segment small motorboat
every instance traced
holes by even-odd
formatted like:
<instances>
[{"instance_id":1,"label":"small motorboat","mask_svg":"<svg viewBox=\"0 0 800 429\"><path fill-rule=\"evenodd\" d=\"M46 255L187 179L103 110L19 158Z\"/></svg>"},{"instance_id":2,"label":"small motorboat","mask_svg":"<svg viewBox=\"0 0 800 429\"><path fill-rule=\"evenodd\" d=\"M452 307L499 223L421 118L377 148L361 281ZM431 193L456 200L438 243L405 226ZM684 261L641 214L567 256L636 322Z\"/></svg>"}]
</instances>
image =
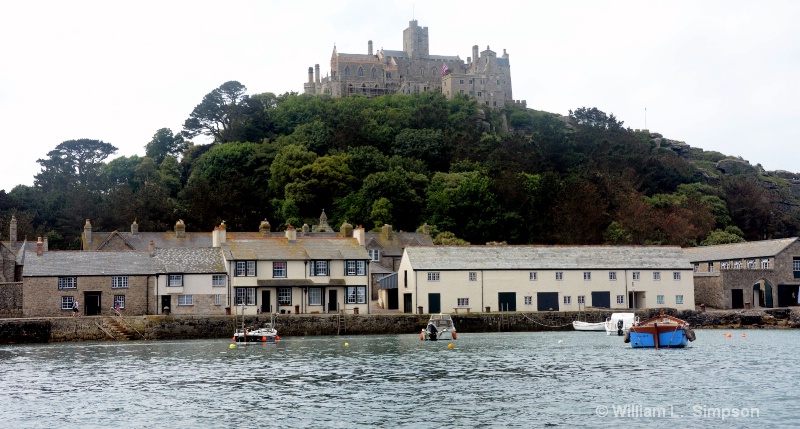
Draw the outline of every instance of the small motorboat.
<instances>
[{"instance_id":1,"label":"small motorboat","mask_svg":"<svg viewBox=\"0 0 800 429\"><path fill-rule=\"evenodd\" d=\"M574 330L579 331L601 331L601 332L605 330L605 322L594 322L572 321Z\"/></svg>"},{"instance_id":2,"label":"small motorboat","mask_svg":"<svg viewBox=\"0 0 800 429\"><path fill-rule=\"evenodd\" d=\"M608 336L614 334L622 336L629 331L630 327L639 322L638 317L636 317L634 313L612 313L612 316L608 317L605 323L605 330Z\"/></svg>"},{"instance_id":3,"label":"small motorboat","mask_svg":"<svg viewBox=\"0 0 800 429\"><path fill-rule=\"evenodd\" d=\"M267 323L262 327L257 328L249 327L236 329L233 338L234 342L239 343L274 343L280 339L276 330L272 325L272 323Z\"/></svg>"},{"instance_id":4,"label":"small motorboat","mask_svg":"<svg viewBox=\"0 0 800 429\"><path fill-rule=\"evenodd\" d=\"M632 348L682 348L687 346L689 341L695 341L695 334L686 321L663 313L662 311L661 314L631 326L630 331L624 335L624 342L631 344Z\"/></svg>"},{"instance_id":5,"label":"small motorboat","mask_svg":"<svg viewBox=\"0 0 800 429\"><path fill-rule=\"evenodd\" d=\"M420 334L420 340L428 341L447 340L456 340L457 336L455 327L452 319L449 314L433 314L430 319L425 329L422 330Z\"/></svg>"}]
</instances>

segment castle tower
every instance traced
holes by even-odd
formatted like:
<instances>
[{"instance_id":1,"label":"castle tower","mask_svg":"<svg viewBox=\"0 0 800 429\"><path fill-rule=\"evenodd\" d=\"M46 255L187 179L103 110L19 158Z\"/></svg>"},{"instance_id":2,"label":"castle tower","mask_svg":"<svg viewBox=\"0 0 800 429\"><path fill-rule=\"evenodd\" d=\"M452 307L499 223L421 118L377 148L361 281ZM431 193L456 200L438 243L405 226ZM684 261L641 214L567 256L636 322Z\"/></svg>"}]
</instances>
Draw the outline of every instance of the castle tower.
<instances>
[{"instance_id":1,"label":"castle tower","mask_svg":"<svg viewBox=\"0 0 800 429\"><path fill-rule=\"evenodd\" d=\"M416 20L409 21L409 27L403 31L403 50L408 53L409 57L414 58L425 58L429 56L429 50L428 27L419 27Z\"/></svg>"},{"instance_id":2,"label":"castle tower","mask_svg":"<svg viewBox=\"0 0 800 429\"><path fill-rule=\"evenodd\" d=\"M368 55L373 55L373 44L372 40L369 40L368 43Z\"/></svg>"},{"instance_id":3,"label":"castle tower","mask_svg":"<svg viewBox=\"0 0 800 429\"><path fill-rule=\"evenodd\" d=\"M314 69L311 67L309 67L308 70L308 83L313 83L314 81Z\"/></svg>"}]
</instances>

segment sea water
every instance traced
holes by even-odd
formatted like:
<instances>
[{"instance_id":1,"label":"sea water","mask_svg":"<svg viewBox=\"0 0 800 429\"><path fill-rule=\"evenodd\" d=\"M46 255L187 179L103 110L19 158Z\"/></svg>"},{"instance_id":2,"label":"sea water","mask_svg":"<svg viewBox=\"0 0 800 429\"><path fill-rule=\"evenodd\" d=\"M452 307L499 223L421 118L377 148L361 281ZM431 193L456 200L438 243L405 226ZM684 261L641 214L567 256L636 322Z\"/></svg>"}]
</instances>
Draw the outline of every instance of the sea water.
<instances>
[{"instance_id":1,"label":"sea water","mask_svg":"<svg viewBox=\"0 0 800 429\"><path fill-rule=\"evenodd\" d=\"M632 349L618 336L607 336L604 332L460 333L456 341L424 342L416 335L285 337L278 343L230 347L231 339L207 340L64 343L0 346L0 427L15 428L329 428L381 427L385 428L568 427L784 427L797 426L800 334L792 330L697 330L697 340L684 349Z\"/></svg>"}]
</instances>

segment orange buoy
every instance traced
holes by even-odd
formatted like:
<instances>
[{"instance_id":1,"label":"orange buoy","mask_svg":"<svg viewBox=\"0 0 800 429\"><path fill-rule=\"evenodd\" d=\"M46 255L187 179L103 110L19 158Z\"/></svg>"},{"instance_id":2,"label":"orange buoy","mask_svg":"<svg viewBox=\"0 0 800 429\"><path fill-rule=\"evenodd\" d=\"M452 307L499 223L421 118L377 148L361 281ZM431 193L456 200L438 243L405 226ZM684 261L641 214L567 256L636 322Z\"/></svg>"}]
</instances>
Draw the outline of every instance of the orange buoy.
<instances>
[{"instance_id":1,"label":"orange buoy","mask_svg":"<svg viewBox=\"0 0 800 429\"><path fill-rule=\"evenodd\" d=\"M731 338L732 336L732 334L728 333L726 336L727 338Z\"/></svg>"},{"instance_id":2,"label":"orange buoy","mask_svg":"<svg viewBox=\"0 0 800 429\"><path fill-rule=\"evenodd\" d=\"M266 342L267 341L267 337L266 336L262 336L262 342Z\"/></svg>"},{"instance_id":3,"label":"orange buoy","mask_svg":"<svg viewBox=\"0 0 800 429\"><path fill-rule=\"evenodd\" d=\"M421 341L425 339L424 338L423 333L420 333L420 337L419 337Z\"/></svg>"},{"instance_id":4,"label":"orange buoy","mask_svg":"<svg viewBox=\"0 0 800 429\"><path fill-rule=\"evenodd\" d=\"M281 339L280 338L280 337L276 335L275 339L276 341Z\"/></svg>"},{"instance_id":5,"label":"orange buoy","mask_svg":"<svg viewBox=\"0 0 800 429\"><path fill-rule=\"evenodd\" d=\"M746 336L746 334L744 333L742 333L742 337L745 338Z\"/></svg>"},{"instance_id":6,"label":"orange buoy","mask_svg":"<svg viewBox=\"0 0 800 429\"><path fill-rule=\"evenodd\" d=\"M457 334L458 333L454 332L452 334L452 339L455 340L457 339Z\"/></svg>"},{"instance_id":7,"label":"orange buoy","mask_svg":"<svg viewBox=\"0 0 800 429\"><path fill-rule=\"evenodd\" d=\"M231 339L235 342L236 341L236 337L234 337Z\"/></svg>"}]
</instances>

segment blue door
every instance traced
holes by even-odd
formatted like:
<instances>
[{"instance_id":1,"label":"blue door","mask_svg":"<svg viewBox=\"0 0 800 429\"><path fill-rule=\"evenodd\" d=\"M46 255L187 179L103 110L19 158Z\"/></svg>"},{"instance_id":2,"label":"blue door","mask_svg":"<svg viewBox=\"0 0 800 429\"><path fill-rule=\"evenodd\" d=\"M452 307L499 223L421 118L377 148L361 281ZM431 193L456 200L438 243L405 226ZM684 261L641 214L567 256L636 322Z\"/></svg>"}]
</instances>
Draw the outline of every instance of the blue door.
<instances>
[{"instance_id":1,"label":"blue door","mask_svg":"<svg viewBox=\"0 0 800 429\"><path fill-rule=\"evenodd\" d=\"M441 313L441 299L439 293L429 293L428 296L429 313L433 314L434 313Z\"/></svg>"},{"instance_id":2,"label":"blue door","mask_svg":"<svg viewBox=\"0 0 800 429\"><path fill-rule=\"evenodd\" d=\"M591 306L595 308L611 308L610 303L610 291L606 291L596 292L592 291L591 294Z\"/></svg>"},{"instance_id":3,"label":"blue door","mask_svg":"<svg viewBox=\"0 0 800 429\"><path fill-rule=\"evenodd\" d=\"M540 311L550 311L548 310L558 311L559 309L558 292L538 292L537 295L537 310Z\"/></svg>"}]
</instances>

